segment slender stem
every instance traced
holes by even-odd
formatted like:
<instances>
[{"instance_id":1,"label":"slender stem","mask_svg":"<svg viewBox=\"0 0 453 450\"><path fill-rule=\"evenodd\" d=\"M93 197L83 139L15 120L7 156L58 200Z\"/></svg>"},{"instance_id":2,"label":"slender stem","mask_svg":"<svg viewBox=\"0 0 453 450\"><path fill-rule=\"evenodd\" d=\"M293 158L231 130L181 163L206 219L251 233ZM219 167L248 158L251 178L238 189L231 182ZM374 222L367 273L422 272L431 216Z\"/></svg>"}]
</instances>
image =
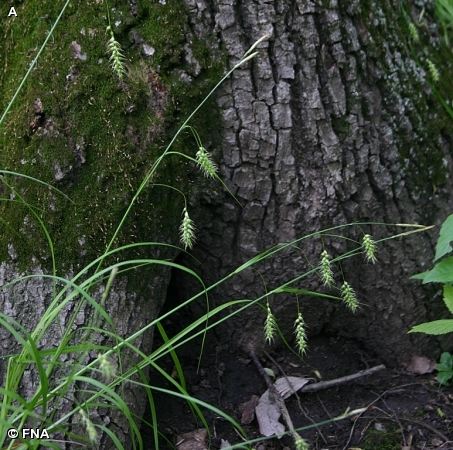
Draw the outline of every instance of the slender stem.
<instances>
[{"instance_id":1,"label":"slender stem","mask_svg":"<svg viewBox=\"0 0 453 450\"><path fill-rule=\"evenodd\" d=\"M6 109L0 119L0 126L6 117L6 116L15 100L29 76L42 52L46 46L48 41L53 35L53 33L63 14L66 8L70 2L70 0L67 0L51 29L37 54L31 63L29 68L11 100L10 101Z\"/></svg>"}]
</instances>

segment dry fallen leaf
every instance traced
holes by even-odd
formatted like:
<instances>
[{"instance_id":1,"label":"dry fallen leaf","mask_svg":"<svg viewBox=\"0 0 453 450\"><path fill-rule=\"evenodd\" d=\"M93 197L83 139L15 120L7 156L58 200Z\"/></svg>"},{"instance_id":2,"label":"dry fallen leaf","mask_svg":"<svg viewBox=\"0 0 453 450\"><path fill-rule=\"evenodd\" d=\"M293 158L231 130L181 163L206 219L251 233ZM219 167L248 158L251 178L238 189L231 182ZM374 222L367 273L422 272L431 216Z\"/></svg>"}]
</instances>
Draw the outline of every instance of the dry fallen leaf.
<instances>
[{"instance_id":1,"label":"dry fallen leaf","mask_svg":"<svg viewBox=\"0 0 453 450\"><path fill-rule=\"evenodd\" d=\"M194 431L183 434L177 437L176 449L180 450L208 450L205 443L207 435L207 431L203 428L204 429L199 429Z\"/></svg>"},{"instance_id":2,"label":"dry fallen leaf","mask_svg":"<svg viewBox=\"0 0 453 450\"><path fill-rule=\"evenodd\" d=\"M277 435L277 436L285 431L285 426L278 421L281 415L281 412L275 401L272 400L268 389L266 392L261 396L255 409L257 421L258 421L261 434L265 436ZM287 398L308 383L308 379L297 377L286 377L277 380L274 385L276 389L285 400ZM288 380L291 385L288 384Z\"/></svg>"},{"instance_id":3,"label":"dry fallen leaf","mask_svg":"<svg viewBox=\"0 0 453 450\"><path fill-rule=\"evenodd\" d=\"M255 410L256 414L257 420L259 424L260 433L264 436L278 435L282 434L285 430L285 426L277 421L281 417L281 413L276 403L272 401L271 402L269 390L267 390L260 398Z\"/></svg>"},{"instance_id":4,"label":"dry fallen leaf","mask_svg":"<svg viewBox=\"0 0 453 450\"><path fill-rule=\"evenodd\" d=\"M284 400L286 399L303 387L309 380L305 378L296 377L290 376L285 377L287 378L280 378L276 381L274 385ZM287 383L290 382L291 386Z\"/></svg>"},{"instance_id":5,"label":"dry fallen leaf","mask_svg":"<svg viewBox=\"0 0 453 450\"><path fill-rule=\"evenodd\" d=\"M250 398L250 400L240 405L238 409L242 412L241 420L241 424L250 424L253 420L255 416L255 409L257 405L259 398L258 396L254 395Z\"/></svg>"},{"instance_id":6,"label":"dry fallen leaf","mask_svg":"<svg viewBox=\"0 0 453 450\"><path fill-rule=\"evenodd\" d=\"M436 367L437 364L424 356L413 356L410 363L406 368L407 371L415 374L422 375L428 373L432 373Z\"/></svg>"},{"instance_id":7,"label":"dry fallen leaf","mask_svg":"<svg viewBox=\"0 0 453 450\"><path fill-rule=\"evenodd\" d=\"M72 57L79 60L84 61L88 58L87 57L86 53L82 53L81 50L81 46L76 41L72 41L70 45L71 53Z\"/></svg>"}]
</instances>

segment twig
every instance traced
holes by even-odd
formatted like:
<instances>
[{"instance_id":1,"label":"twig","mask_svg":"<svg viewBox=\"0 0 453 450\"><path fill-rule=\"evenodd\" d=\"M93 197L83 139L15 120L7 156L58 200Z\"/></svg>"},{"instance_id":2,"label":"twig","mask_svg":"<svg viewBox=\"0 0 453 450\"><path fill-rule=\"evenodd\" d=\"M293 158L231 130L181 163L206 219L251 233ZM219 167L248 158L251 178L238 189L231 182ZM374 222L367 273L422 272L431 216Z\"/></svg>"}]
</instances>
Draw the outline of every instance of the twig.
<instances>
[{"instance_id":1,"label":"twig","mask_svg":"<svg viewBox=\"0 0 453 450\"><path fill-rule=\"evenodd\" d=\"M450 442L448 437L447 437L441 432L435 429L435 428L428 424L416 420L403 418L399 419L408 422L414 423L427 429L439 436L443 441L444 439L444 444Z\"/></svg>"},{"instance_id":2,"label":"twig","mask_svg":"<svg viewBox=\"0 0 453 450\"><path fill-rule=\"evenodd\" d=\"M358 420L362 415L365 412L373 405L386 395L394 391L399 390L402 388L415 385L419 385L421 383L408 383L410 384L406 384L396 387L398 388L392 388L387 390L380 395L368 405L364 408L362 412L356 417L352 426L351 429L348 440L342 450L346 450L348 448L354 432L356 424L358 423Z\"/></svg>"},{"instance_id":3,"label":"twig","mask_svg":"<svg viewBox=\"0 0 453 450\"><path fill-rule=\"evenodd\" d=\"M322 432L315 422L306 412L303 408L300 401L300 398L289 379L287 375L283 369L277 362L273 357L266 352L264 352L264 353L269 360L274 364L275 364L285 379L292 392L295 396L297 400L298 406L300 410L305 416L316 428L319 434L326 445L328 443Z\"/></svg>"},{"instance_id":4,"label":"twig","mask_svg":"<svg viewBox=\"0 0 453 450\"><path fill-rule=\"evenodd\" d=\"M337 378L332 380L324 381L304 386L298 391L305 393L310 392L314 392L322 389L326 389L337 385L344 384L362 377L370 375L378 371L385 369L385 365L379 365L366 370L363 370L357 373L343 377Z\"/></svg>"},{"instance_id":5,"label":"twig","mask_svg":"<svg viewBox=\"0 0 453 450\"><path fill-rule=\"evenodd\" d=\"M264 379L268 387L270 394L272 394L281 413L285 423L290 433L295 441L302 440L301 436L297 432L294 427L292 420L287 409L284 401L282 397L275 387L274 385L262 366L253 349L249 349L249 354L255 365L258 371Z\"/></svg>"},{"instance_id":6,"label":"twig","mask_svg":"<svg viewBox=\"0 0 453 450\"><path fill-rule=\"evenodd\" d=\"M387 407L387 409L391 411L394 417L400 428L403 440L404 446L406 449L408 446L404 432L404 428L399 419L396 413L386 402L384 397L381 398L381 399L386 407Z\"/></svg>"}]
</instances>

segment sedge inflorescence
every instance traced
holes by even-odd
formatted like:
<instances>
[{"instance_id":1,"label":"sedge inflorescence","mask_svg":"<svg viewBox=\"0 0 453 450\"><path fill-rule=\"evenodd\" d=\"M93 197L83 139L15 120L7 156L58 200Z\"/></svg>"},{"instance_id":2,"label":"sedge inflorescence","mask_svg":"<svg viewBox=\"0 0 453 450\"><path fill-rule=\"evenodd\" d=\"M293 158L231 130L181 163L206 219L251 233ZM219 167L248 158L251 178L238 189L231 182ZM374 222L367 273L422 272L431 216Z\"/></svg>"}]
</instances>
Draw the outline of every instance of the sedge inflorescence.
<instances>
[{"instance_id":1,"label":"sedge inflorescence","mask_svg":"<svg viewBox=\"0 0 453 450\"><path fill-rule=\"evenodd\" d=\"M198 151L196 154L196 159L201 169L205 176L209 178L213 178L216 176L218 169L217 165L214 162L210 153L208 153L206 149L202 146L200 146Z\"/></svg>"},{"instance_id":2,"label":"sedge inflorescence","mask_svg":"<svg viewBox=\"0 0 453 450\"><path fill-rule=\"evenodd\" d=\"M330 287L333 283L334 279L333 278L333 273L331 269L330 262L330 257L326 250L324 250L321 254L321 277L324 284Z\"/></svg>"},{"instance_id":3,"label":"sedge inflorescence","mask_svg":"<svg viewBox=\"0 0 453 450\"><path fill-rule=\"evenodd\" d=\"M365 234L363 238L362 245L365 255L366 260L373 263L374 264L377 260L375 255L376 251L376 246L374 241L369 234Z\"/></svg>"},{"instance_id":4,"label":"sedge inflorescence","mask_svg":"<svg viewBox=\"0 0 453 450\"><path fill-rule=\"evenodd\" d=\"M87 414L84 410L80 410L79 412L81 419L82 423L87 431L88 437L91 443L95 444L97 442L98 434L95 427L93 423L90 419Z\"/></svg>"},{"instance_id":5,"label":"sedge inflorescence","mask_svg":"<svg viewBox=\"0 0 453 450\"><path fill-rule=\"evenodd\" d=\"M187 208L184 208L183 213L184 216L180 226L180 238L181 242L184 246L185 249L189 248L190 249L192 248L195 241L195 226L188 213Z\"/></svg>"},{"instance_id":6,"label":"sedge inflorescence","mask_svg":"<svg viewBox=\"0 0 453 450\"><path fill-rule=\"evenodd\" d=\"M273 341L276 331L276 326L277 328L275 316L273 315L269 305L268 303L267 308L267 314L265 322L264 329L265 338L268 343L270 343Z\"/></svg>"},{"instance_id":7,"label":"sedge inflorescence","mask_svg":"<svg viewBox=\"0 0 453 450\"><path fill-rule=\"evenodd\" d=\"M115 38L114 33L109 25L105 31L110 34L110 38L107 44L108 53L110 54L110 60L113 71L117 74L120 79L124 76L126 70L125 67L125 58L122 52L121 46Z\"/></svg>"},{"instance_id":8,"label":"sedge inflorescence","mask_svg":"<svg viewBox=\"0 0 453 450\"><path fill-rule=\"evenodd\" d=\"M307 346L306 333L305 328L305 324L301 313L299 312L296 320L294 324L296 339L296 345L298 349L301 354L305 353Z\"/></svg>"}]
</instances>

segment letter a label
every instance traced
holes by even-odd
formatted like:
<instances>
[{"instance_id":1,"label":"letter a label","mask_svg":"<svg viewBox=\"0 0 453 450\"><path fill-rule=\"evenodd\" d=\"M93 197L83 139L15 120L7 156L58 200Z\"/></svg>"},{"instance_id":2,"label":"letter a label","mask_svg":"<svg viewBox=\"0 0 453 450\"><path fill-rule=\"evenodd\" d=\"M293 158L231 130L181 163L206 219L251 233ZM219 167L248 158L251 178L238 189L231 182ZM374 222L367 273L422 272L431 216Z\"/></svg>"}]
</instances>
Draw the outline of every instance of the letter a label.
<instances>
[{"instance_id":1,"label":"letter a label","mask_svg":"<svg viewBox=\"0 0 453 450\"><path fill-rule=\"evenodd\" d=\"M16 11L14 7L11 7L9 11L8 17L15 15L13 16L17 17L17 15Z\"/></svg>"}]
</instances>

